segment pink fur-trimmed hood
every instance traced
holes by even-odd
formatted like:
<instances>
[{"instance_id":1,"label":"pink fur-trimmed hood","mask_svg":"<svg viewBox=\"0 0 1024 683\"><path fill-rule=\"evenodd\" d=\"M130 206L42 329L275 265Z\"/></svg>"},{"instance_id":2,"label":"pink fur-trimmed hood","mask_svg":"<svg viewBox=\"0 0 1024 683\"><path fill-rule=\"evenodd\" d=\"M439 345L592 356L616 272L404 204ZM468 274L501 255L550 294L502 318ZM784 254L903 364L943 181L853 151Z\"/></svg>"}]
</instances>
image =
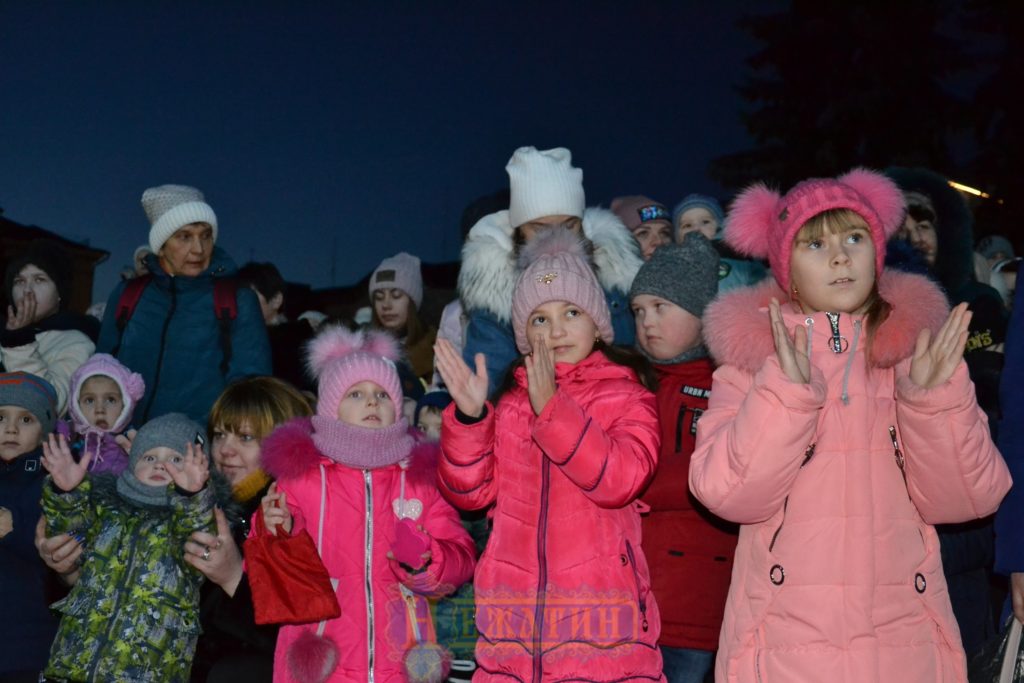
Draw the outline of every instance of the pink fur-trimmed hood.
<instances>
[{"instance_id":1,"label":"pink fur-trimmed hood","mask_svg":"<svg viewBox=\"0 0 1024 683\"><path fill-rule=\"evenodd\" d=\"M311 418L304 417L293 419L281 425L262 441L262 468L275 479L292 479L301 476L309 470L317 467L322 460L329 462L318 450L313 440L313 426ZM414 437L414 445L409 453L407 475L409 482L433 485L439 449L438 443L426 441L418 430L410 429L408 433Z\"/></svg>"},{"instance_id":2,"label":"pink fur-trimmed hood","mask_svg":"<svg viewBox=\"0 0 1024 683\"><path fill-rule=\"evenodd\" d=\"M767 280L757 286L730 291L710 304L703 318L704 336L711 355L719 365L734 365L753 373L763 365L765 358L775 352L767 308L772 297L783 303L789 299L774 280ZM879 279L879 293L892 307L889 317L877 330L872 346L870 361L874 367L891 368L912 354L920 329L929 328L934 334L941 327L949 313L949 304L938 286L924 276L887 270Z\"/></svg>"}]
</instances>

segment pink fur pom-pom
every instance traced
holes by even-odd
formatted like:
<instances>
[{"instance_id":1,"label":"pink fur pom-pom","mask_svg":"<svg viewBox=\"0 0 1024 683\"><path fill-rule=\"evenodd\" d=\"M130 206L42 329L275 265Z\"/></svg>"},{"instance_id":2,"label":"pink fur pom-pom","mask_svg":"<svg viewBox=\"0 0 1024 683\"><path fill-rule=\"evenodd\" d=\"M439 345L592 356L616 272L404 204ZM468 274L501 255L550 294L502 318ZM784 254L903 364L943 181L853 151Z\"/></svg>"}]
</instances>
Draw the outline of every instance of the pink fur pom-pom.
<instances>
[{"instance_id":1,"label":"pink fur pom-pom","mask_svg":"<svg viewBox=\"0 0 1024 683\"><path fill-rule=\"evenodd\" d=\"M886 239L890 238L901 226L904 218L906 207L903 194L898 187L892 180L880 173L864 168L857 168L838 178L838 181L851 187L864 197L871 206L875 209L882 221L882 226Z\"/></svg>"},{"instance_id":2,"label":"pink fur pom-pom","mask_svg":"<svg viewBox=\"0 0 1024 683\"><path fill-rule=\"evenodd\" d=\"M780 195L762 183L755 183L744 190L737 196L730 210L726 221L725 240L739 252L755 258L766 258L770 251L769 239L771 226L775 216L776 207L780 199Z\"/></svg>"},{"instance_id":3,"label":"pink fur pom-pom","mask_svg":"<svg viewBox=\"0 0 1024 683\"><path fill-rule=\"evenodd\" d=\"M338 652L336 644L329 637L319 636L312 632L306 631L299 635L288 651L287 656L288 668L293 678L300 683L322 683L329 678L337 666L338 662Z\"/></svg>"},{"instance_id":4,"label":"pink fur pom-pom","mask_svg":"<svg viewBox=\"0 0 1024 683\"><path fill-rule=\"evenodd\" d=\"M524 268L543 256L566 255L576 256L587 262L591 260L586 244L581 237L567 229L545 229L522 247L519 257L519 268Z\"/></svg>"},{"instance_id":5,"label":"pink fur pom-pom","mask_svg":"<svg viewBox=\"0 0 1024 683\"><path fill-rule=\"evenodd\" d=\"M361 330L353 332L340 325L327 328L311 341L308 346L307 366L314 376L319 377L328 364L356 352L367 352L395 361L400 357L398 342L388 333L375 331L366 333Z\"/></svg>"}]
</instances>

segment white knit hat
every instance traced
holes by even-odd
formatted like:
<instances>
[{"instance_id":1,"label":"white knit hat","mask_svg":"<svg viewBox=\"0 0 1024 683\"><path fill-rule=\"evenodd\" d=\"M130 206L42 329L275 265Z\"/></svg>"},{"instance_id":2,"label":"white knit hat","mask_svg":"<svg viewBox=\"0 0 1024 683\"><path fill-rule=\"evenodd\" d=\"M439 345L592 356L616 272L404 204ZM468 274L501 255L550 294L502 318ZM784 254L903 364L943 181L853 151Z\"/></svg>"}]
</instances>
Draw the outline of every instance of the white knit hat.
<instances>
[{"instance_id":1,"label":"white knit hat","mask_svg":"<svg viewBox=\"0 0 1024 683\"><path fill-rule=\"evenodd\" d=\"M510 181L510 196L509 219L513 228L545 216L564 215L582 218L585 207L585 197L582 183L583 171L571 165L571 152L565 147L539 151L533 146L518 148L506 166Z\"/></svg>"},{"instance_id":2,"label":"white knit hat","mask_svg":"<svg viewBox=\"0 0 1024 683\"><path fill-rule=\"evenodd\" d=\"M186 225L203 222L212 226L214 242L217 238L217 218L212 208L205 203L203 193L196 188L180 185L163 185L147 189L142 196L142 205L152 226L149 235L149 244L154 253L158 253L164 244L177 230Z\"/></svg>"}]
</instances>

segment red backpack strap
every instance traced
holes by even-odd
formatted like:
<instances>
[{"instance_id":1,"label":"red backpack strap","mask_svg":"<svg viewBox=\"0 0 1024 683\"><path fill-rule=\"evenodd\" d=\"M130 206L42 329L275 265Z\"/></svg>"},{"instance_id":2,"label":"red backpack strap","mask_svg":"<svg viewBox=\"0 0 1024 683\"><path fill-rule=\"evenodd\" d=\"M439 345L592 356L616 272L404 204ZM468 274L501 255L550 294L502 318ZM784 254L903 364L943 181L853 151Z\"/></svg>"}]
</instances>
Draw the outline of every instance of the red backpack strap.
<instances>
[{"instance_id":1,"label":"red backpack strap","mask_svg":"<svg viewBox=\"0 0 1024 683\"><path fill-rule=\"evenodd\" d=\"M232 354L231 327L238 314L237 299L238 282L233 278L218 278L214 280L213 299L214 309L220 330L220 338L222 349L222 361L220 367L222 375L227 376Z\"/></svg>"},{"instance_id":2,"label":"red backpack strap","mask_svg":"<svg viewBox=\"0 0 1024 683\"><path fill-rule=\"evenodd\" d=\"M120 347L124 330L133 314L146 288L152 279L152 274L146 274L131 279L127 281L118 301L116 312L115 322L118 333L118 340L112 351L111 355L116 357Z\"/></svg>"}]
</instances>

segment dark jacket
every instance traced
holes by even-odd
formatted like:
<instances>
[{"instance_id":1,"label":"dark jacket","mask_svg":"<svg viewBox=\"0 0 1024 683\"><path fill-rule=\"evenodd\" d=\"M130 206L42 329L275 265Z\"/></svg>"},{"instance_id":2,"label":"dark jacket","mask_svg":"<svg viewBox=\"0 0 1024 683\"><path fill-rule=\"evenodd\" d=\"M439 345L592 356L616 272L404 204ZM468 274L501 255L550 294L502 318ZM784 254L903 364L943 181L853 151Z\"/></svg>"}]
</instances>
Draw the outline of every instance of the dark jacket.
<instances>
[{"instance_id":1,"label":"dark jacket","mask_svg":"<svg viewBox=\"0 0 1024 683\"><path fill-rule=\"evenodd\" d=\"M108 301L97 350L115 355L126 366L142 375L146 384L146 392L132 419L139 426L151 418L171 412L182 412L201 424L205 424L209 410L225 386L232 380L253 375L268 375L271 371L271 358L266 329L256 295L245 286L237 289L237 317L231 325L231 359L226 375L220 371L223 354L220 325L215 315L213 300L214 279L233 276L236 266L222 249L215 247L209 268L197 277L172 277L162 270L153 256L148 259L153 275L123 333L119 334L116 324L117 308L125 283L116 286Z\"/></svg>"},{"instance_id":2,"label":"dark jacket","mask_svg":"<svg viewBox=\"0 0 1024 683\"><path fill-rule=\"evenodd\" d=\"M50 646L57 628L57 620L48 609L48 570L42 562L34 545L34 533L41 511L39 503L45 472L40 462L41 448L8 462L0 461L0 506L11 510L14 530L0 539L0 600L5 616L0 621L0 678L5 673L27 670L42 670L46 663Z\"/></svg>"},{"instance_id":3,"label":"dark jacket","mask_svg":"<svg viewBox=\"0 0 1024 683\"><path fill-rule=\"evenodd\" d=\"M1006 358L1000 389L1003 407L1003 419L999 433L998 447L1009 467L1015 483L1001 505L996 518L995 570L1006 575L1016 572L1024 572L1024 526L1021 522L1024 517L1024 484L1016 482L1024 482L1024 404L1021 400L1021 390L1024 385L1024 293L1024 287L1018 287L1008 332L1006 347Z\"/></svg>"}]
</instances>

